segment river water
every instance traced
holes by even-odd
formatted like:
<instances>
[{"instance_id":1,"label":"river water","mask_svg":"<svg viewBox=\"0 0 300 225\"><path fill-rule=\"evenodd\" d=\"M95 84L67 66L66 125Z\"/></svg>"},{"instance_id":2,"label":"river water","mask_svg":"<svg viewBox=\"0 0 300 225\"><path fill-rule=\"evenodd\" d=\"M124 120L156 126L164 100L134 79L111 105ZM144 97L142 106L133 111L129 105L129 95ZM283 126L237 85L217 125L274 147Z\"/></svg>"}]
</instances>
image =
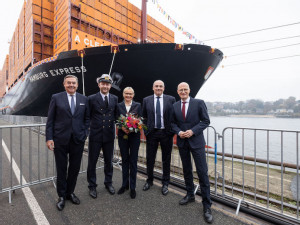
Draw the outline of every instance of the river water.
<instances>
[{"instance_id":1,"label":"river water","mask_svg":"<svg viewBox=\"0 0 300 225\"><path fill-rule=\"evenodd\" d=\"M298 156L298 163L300 163L300 119L286 118L272 118L250 117L215 117L211 116L211 126L215 128L218 133L222 135L224 130L224 148L225 152L230 153L247 156L250 156L259 158L285 162L290 163L297 164L297 154ZM217 140L218 147L218 151L222 151L222 140ZM211 135L211 129L208 142L209 146L213 146ZM228 127L245 128L249 129L229 129ZM252 129L267 129L265 130L254 130ZM298 135L293 131L299 131Z\"/></svg>"}]
</instances>

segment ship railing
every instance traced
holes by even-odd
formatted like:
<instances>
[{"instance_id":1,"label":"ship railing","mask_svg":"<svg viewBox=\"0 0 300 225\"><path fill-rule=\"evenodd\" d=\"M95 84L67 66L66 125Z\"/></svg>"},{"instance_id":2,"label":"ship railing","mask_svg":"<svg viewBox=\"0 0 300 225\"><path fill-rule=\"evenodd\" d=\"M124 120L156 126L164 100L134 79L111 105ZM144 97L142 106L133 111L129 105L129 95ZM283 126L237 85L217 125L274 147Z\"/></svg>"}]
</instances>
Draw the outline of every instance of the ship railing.
<instances>
[{"instance_id":1,"label":"ship railing","mask_svg":"<svg viewBox=\"0 0 300 225\"><path fill-rule=\"evenodd\" d=\"M240 210L258 216L272 217L279 221L299 223L299 190L300 186L299 171L299 131L292 131L228 127L218 134L214 127L208 127L204 132L206 143L205 149L211 187L211 199L236 208L237 215ZM18 125L10 125L0 126L0 138L3 142L0 146L0 194L9 192L9 203L13 192L19 189L52 181L55 186L56 172L54 154L48 150L45 144L45 124L46 118L3 115L1 118L7 121ZM171 184L185 189L181 160L178 149L175 142L173 147L171 161ZM140 173L146 174L146 137L141 133L141 142L138 159L138 169ZM159 146L155 164L155 177L161 180L162 170L161 150ZM116 138L113 163L121 169L122 160ZM82 160L80 173L86 173L88 153L84 152ZM193 164L195 193L201 195L194 163ZM100 159L96 169L100 169L104 166Z\"/></svg>"}]
</instances>

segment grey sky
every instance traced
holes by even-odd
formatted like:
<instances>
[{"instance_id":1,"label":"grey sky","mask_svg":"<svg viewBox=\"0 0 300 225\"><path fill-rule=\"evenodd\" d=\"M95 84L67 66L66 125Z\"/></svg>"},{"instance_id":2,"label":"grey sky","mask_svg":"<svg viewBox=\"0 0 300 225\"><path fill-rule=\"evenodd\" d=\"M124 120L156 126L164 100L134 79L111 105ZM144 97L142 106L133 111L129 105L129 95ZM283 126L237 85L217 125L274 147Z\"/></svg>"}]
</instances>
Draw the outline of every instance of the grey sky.
<instances>
[{"instance_id":1,"label":"grey sky","mask_svg":"<svg viewBox=\"0 0 300 225\"><path fill-rule=\"evenodd\" d=\"M205 44L222 50L226 57L221 64L224 68L220 66L204 85L196 96L207 101L236 101L250 99L273 100L295 96L299 101L300 97L299 87L300 83L300 56L296 57L248 64L233 66L229 66L235 64L268 59L296 55L300 55L300 37L271 42L232 48L221 48L235 45L294 36L300 36L300 24L239 36L209 41L205 41L214 38L293 23L300 22L300 0L253 0L249 1L227 0L159 0L159 3L172 18L199 39L203 40ZM22 4L23 0L11 0L5 2L0 9L1 28L0 45L1 49L0 58L1 69L5 56L8 52L8 41L12 37ZM164 16L158 11L152 0L148 0L148 13L170 28L174 29ZM293 46L280 48L272 50L230 57L232 55L282 46L293 45ZM179 43L189 43L188 39L179 32L175 32L175 41ZM129 0L140 8L141 0Z\"/></svg>"}]
</instances>

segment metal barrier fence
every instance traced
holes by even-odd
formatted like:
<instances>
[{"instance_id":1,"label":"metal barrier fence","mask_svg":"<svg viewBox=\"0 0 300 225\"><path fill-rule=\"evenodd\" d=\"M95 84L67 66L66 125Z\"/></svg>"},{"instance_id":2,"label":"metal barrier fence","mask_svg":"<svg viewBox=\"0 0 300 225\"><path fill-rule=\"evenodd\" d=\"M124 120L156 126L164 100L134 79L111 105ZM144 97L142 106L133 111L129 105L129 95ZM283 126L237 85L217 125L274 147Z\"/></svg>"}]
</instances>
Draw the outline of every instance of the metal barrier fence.
<instances>
[{"instance_id":1,"label":"metal barrier fence","mask_svg":"<svg viewBox=\"0 0 300 225\"><path fill-rule=\"evenodd\" d=\"M293 223L299 223L299 200L300 196L299 189L300 184L299 173L299 131L293 131L258 129L228 127L223 130L221 136L213 127L209 127L205 130L206 148L206 158L209 170L209 176L211 184L211 194L213 199L233 203L237 208L237 214L240 207L273 216L282 221L289 221ZM9 200L11 203L11 192L17 189L51 181L55 184L55 161L52 153L47 148L45 144L45 122L44 118L17 117L5 115L0 118L12 123L19 123L24 125L14 125L0 126L0 139L2 143L0 147L0 193L9 192ZM184 186L182 165L177 146L174 144L171 161L171 180L179 182ZM139 168L146 170L146 139L142 137L138 161ZM160 176L162 172L161 152L159 148L157 154L155 168L156 173ZM120 151L116 139L115 143L114 164L120 167L121 159ZM87 155L85 151L81 166L81 173L86 172L87 164ZM198 183L196 172L194 165L195 183ZM43 124L26 124L31 122L40 122ZM100 161L97 168L103 168Z\"/></svg>"},{"instance_id":2,"label":"metal barrier fence","mask_svg":"<svg viewBox=\"0 0 300 225\"><path fill-rule=\"evenodd\" d=\"M222 196L229 196L239 200L238 208L242 202L246 208L254 208L261 212L265 211L269 214L273 213L275 217L279 215L287 221L295 222L299 223L299 202L300 192L299 188L300 184L299 173L299 131L276 130L227 127L222 132L222 161L222 191Z\"/></svg>"}]
</instances>

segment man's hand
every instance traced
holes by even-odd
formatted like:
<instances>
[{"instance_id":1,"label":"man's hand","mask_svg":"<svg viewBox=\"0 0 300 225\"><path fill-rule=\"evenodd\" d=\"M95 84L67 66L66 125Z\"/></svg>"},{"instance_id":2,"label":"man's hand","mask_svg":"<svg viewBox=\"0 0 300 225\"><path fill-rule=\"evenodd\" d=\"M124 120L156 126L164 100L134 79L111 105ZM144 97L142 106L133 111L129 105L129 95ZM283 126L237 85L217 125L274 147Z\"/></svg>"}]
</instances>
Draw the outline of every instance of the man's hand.
<instances>
[{"instance_id":1,"label":"man's hand","mask_svg":"<svg viewBox=\"0 0 300 225\"><path fill-rule=\"evenodd\" d=\"M194 134L192 130L189 130L185 131L180 131L178 135L180 136L180 138L184 139L185 138L189 138Z\"/></svg>"},{"instance_id":2,"label":"man's hand","mask_svg":"<svg viewBox=\"0 0 300 225\"><path fill-rule=\"evenodd\" d=\"M54 141L52 140L48 140L46 143L49 150L53 151L54 149Z\"/></svg>"},{"instance_id":3,"label":"man's hand","mask_svg":"<svg viewBox=\"0 0 300 225\"><path fill-rule=\"evenodd\" d=\"M187 130L185 133L186 137L189 138L192 136L194 135L192 134L194 134L192 130Z\"/></svg>"},{"instance_id":4,"label":"man's hand","mask_svg":"<svg viewBox=\"0 0 300 225\"><path fill-rule=\"evenodd\" d=\"M123 127L122 126L122 130L127 134L129 134L129 130L127 128Z\"/></svg>"}]
</instances>

